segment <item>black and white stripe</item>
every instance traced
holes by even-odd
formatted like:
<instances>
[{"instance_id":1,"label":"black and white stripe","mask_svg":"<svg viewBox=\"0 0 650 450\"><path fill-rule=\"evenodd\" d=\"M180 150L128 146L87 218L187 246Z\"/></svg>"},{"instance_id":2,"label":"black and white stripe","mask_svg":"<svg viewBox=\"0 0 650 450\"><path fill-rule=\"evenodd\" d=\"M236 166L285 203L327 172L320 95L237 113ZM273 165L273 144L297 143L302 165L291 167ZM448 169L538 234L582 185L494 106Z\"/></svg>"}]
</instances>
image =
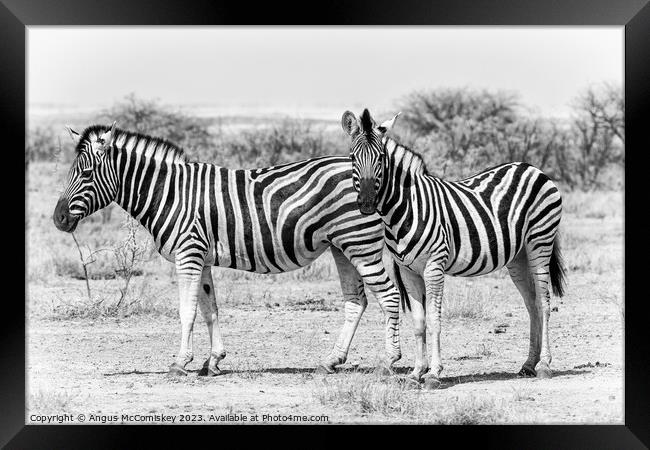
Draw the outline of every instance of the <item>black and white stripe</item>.
<instances>
[{"instance_id":1,"label":"black and white stripe","mask_svg":"<svg viewBox=\"0 0 650 450\"><path fill-rule=\"evenodd\" d=\"M542 358L536 373L550 376L550 350L548 345L549 279L556 294L562 295L564 270L559 253L558 232L562 207L560 192L553 182L541 171L526 163L513 163L497 166L461 181L446 181L428 174L421 156L385 135L396 118L377 127L366 109L354 130L349 127L351 113L343 114L343 127L351 136L351 155L353 159L353 185L358 188L360 210L365 213L378 212L385 223L386 245L399 264L411 271L409 296L422 305L413 305L418 349L415 374L418 378L428 367L424 356L425 310L434 329L430 378L436 379L442 369L439 352L439 339L443 275L474 276L489 273L505 266L525 299L531 318L530 354L521 371L535 374L535 366ZM380 171L380 183L371 183L363 177Z\"/></svg>"},{"instance_id":2,"label":"black and white stripe","mask_svg":"<svg viewBox=\"0 0 650 450\"><path fill-rule=\"evenodd\" d=\"M248 170L233 170L206 163L188 162L181 149L164 140L103 126L91 126L83 132L77 146L77 156L68 176L68 184L55 213L55 222L61 230L70 231L67 227L114 201L141 223L151 234L161 255L176 264L179 279L182 338L181 350L172 370L181 374L192 357L192 328L198 303L207 319L212 337L211 355L205 366L209 373L218 373L217 363L225 354L218 329L212 334L211 322L217 323L217 311L209 268L213 265L260 273L280 273L306 266L331 247L339 272L346 305L346 321L335 347L321 365L328 371L345 360L352 338L367 302L363 284L375 294L386 317L386 341L387 363L391 364L400 357L398 321L399 293L387 275L381 258L384 246L382 221L377 215L365 216L359 213L350 174L351 166L348 157L323 157L267 168ZM69 207L67 220L64 207L67 203Z\"/></svg>"}]
</instances>

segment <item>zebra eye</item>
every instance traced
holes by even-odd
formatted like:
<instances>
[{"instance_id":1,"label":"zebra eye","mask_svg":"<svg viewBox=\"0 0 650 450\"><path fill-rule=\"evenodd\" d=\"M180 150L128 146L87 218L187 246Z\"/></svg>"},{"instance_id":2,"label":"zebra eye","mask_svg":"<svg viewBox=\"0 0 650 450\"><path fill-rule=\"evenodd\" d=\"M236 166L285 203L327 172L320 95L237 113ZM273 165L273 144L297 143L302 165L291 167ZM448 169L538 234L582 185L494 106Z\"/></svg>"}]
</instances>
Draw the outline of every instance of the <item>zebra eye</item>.
<instances>
[{"instance_id":1,"label":"zebra eye","mask_svg":"<svg viewBox=\"0 0 650 450\"><path fill-rule=\"evenodd\" d=\"M92 169L86 169L81 171L81 177L85 179L91 178L93 173Z\"/></svg>"},{"instance_id":2,"label":"zebra eye","mask_svg":"<svg viewBox=\"0 0 650 450\"><path fill-rule=\"evenodd\" d=\"M105 142L106 141L102 138L98 138L97 141L98 142L103 145Z\"/></svg>"}]
</instances>

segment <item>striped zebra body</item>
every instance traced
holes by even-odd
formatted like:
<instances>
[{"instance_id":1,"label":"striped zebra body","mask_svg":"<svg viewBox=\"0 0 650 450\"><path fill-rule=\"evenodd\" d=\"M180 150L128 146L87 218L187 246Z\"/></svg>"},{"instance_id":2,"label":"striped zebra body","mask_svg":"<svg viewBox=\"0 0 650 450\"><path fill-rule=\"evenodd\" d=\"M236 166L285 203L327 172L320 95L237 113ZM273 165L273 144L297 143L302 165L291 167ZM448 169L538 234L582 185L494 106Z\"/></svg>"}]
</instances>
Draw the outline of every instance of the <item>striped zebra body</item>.
<instances>
[{"instance_id":1,"label":"striped zebra body","mask_svg":"<svg viewBox=\"0 0 650 450\"><path fill-rule=\"evenodd\" d=\"M192 329L198 305L206 319L211 337L211 355L203 366L207 373L218 374L217 363L226 356L218 325L218 316L210 265L260 273L280 273L306 266L331 247L344 295L346 320L335 347L322 363L322 368L328 372L345 361L353 335L367 303L363 283L375 294L385 315L387 364L391 364L400 358L398 319L399 293L385 272L382 260L384 246L382 221L378 216L361 215L356 206L356 193L350 180L351 165L348 157L323 157L267 168L248 170L232 170L205 163L188 162L181 150L169 142L113 128L94 126L84 130L77 147L77 157L70 171L67 188L57 205L54 220L60 230L72 231L81 217L85 217L115 201L150 232L161 256L176 264L179 281L181 327L181 349L171 371L184 374L186 364L192 360ZM92 167L94 177L84 183L82 171Z\"/></svg>"},{"instance_id":2,"label":"striped zebra body","mask_svg":"<svg viewBox=\"0 0 650 450\"><path fill-rule=\"evenodd\" d=\"M436 253L444 260L444 273L457 276L474 276L486 274L502 268L512 261L525 245L525 237L541 233L551 234L537 244L551 248L561 215L561 198L558 189L543 172L528 164L519 162L500 165L460 181L447 181L417 172L401 175L418 179L418 184L410 189L410 201L399 204L399 197L405 194L399 189L379 193L381 202L385 209L379 210L380 215L391 218L386 224L386 245L400 263L412 270L421 272L431 254ZM393 168L405 163L404 158L413 158L392 139L386 139L385 146L389 158L401 158L387 162ZM389 206L394 203L403 209L392 215ZM388 172L389 179L395 174Z\"/></svg>"},{"instance_id":3,"label":"striped zebra body","mask_svg":"<svg viewBox=\"0 0 650 450\"><path fill-rule=\"evenodd\" d=\"M383 236L376 231L383 228L381 219L377 216L370 219L359 214L355 207L356 193L348 181L350 168L349 160L345 157L322 157L267 169L233 170L203 163L185 163L155 169L152 178L143 180L141 189L164 192L161 196L140 208L135 205L143 192L120 193L126 197L118 203L150 231L161 254L173 263L182 243L189 234L197 233L197 239L206 247L206 255L201 262L205 264L259 273L282 273L306 266L322 254L334 240L342 247L382 244ZM360 237L368 237L366 241L360 243ZM156 164L152 160L144 164ZM172 186L170 179L176 180Z\"/></svg>"},{"instance_id":4,"label":"striped zebra body","mask_svg":"<svg viewBox=\"0 0 650 450\"><path fill-rule=\"evenodd\" d=\"M343 129L352 136L353 183L359 194L358 203L362 212L369 214L377 211L384 221L387 247L399 264L409 270L399 274L414 317L416 340L416 362L413 376L419 379L422 374L431 386L436 385L442 368L439 341L444 274L459 276L478 276L506 267L525 301L531 320L531 330L529 356L520 373L528 375L550 376L550 349L548 343L549 281L556 294L562 295L564 271L561 261L557 236L561 215L561 195L553 182L541 171L526 163L502 164L460 181L446 181L428 174L421 157L385 135L396 118L377 127L366 109L359 121L348 111L342 118ZM426 314L433 329L433 347L430 365L426 360ZM367 180L370 173L375 179Z\"/></svg>"}]
</instances>

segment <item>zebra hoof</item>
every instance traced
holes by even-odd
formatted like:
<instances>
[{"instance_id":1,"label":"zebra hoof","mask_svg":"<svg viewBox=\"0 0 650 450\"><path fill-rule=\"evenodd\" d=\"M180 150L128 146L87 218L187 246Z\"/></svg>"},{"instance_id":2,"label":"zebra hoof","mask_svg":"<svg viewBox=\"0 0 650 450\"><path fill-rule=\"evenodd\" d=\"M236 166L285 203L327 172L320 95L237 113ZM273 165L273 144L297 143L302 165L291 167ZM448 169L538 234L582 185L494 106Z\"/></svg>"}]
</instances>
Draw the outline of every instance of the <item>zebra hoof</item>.
<instances>
[{"instance_id":1,"label":"zebra hoof","mask_svg":"<svg viewBox=\"0 0 650 450\"><path fill-rule=\"evenodd\" d=\"M439 379L434 377L425 377L424 379L423 388L426 390L434 390L438 389L441 385L441 383Z\"/></svg>"},{"instance_id":2,"label":"zebra hoof","mask_svg":"<svg viewBox=\"0 0 650 450\"><path fill-rule=\"evenodd\" d=\"M529 367L525 366L523 366L518 373L518 376L523 377L535 377L537 372L533 369Z\"/></svg>"},{"instance_id":3,"label":"zebra hoof","mask_svg":"<svg viewBox=\"0 0 650 450\"><path fill-rule=\"evenodd\" d=\"M315 373L319 375L326 375L335 373L335 370L333 366L327 366L323 364L319 364L316 368Z\"/></svg>"},{"instance_id":4,"label":"zebra hoof","mask_svg":"<svg viewBox=\"0 0 650 450\"><path fill-rule=\"evenodd\" d=\"M220 369L216 368L216 370L213 370L206 367L204 367L199 371L198 376L207 377L213 377L221 375L223 373Z\"/></svg>"},{"instance_id":5,"label":"zebra hoof","mask_svg":"<svg viewBox=\"0 0 650 450\"><path fill-rule=\"evenodd\" d=\"M412 372L408 374L406 378L407 378L417 383L419 383L422 381L422 377L420 373L416 372Z\"/></svg>"},{"instance_id":6,"label":"zebra hoof","mask_svg":"<svg viewBox=\"0 0 650 450\"><path fill-rule=\"evenodd\" d=\"M423 375L428 371L428 367L422 368L423 367L418 368L416 367L407 375L409 378L419 383L422 382Z\"/></svg>"},{"instance_id":7,"label":"zebra hoof","mask_svg":"<svg viewBox=\"0 0 650 450\"><path fill-rule=\"evenodd\" d=\"M538 379L548 379L552 378L552 373L549 367L547 366L542 366L536 371L536 375Z\"/></svg>"},{"instance_id":8,"label":"zebra hoof","mask_svg":"<svg viewBox=\"0 0 650 450\"><path fill-rule=\"evenodd\" d=\"M188 372L179 364L175 362L170 366L168 373L169 376L187 376Z\"/></svg>"}]
</instances>

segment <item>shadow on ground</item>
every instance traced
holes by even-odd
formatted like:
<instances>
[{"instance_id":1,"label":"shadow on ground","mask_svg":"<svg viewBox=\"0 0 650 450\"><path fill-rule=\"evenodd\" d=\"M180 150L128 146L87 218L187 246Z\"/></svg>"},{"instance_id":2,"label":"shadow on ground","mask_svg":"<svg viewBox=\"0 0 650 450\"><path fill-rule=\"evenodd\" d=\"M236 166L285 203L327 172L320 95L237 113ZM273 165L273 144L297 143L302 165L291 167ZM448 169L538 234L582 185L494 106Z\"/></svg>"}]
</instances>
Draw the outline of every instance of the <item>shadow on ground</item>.
<instances>
[{"instance_id":1,"label":"shadow on ground","mask_svg":"<svg viewBox=\"0 0 650 450\"><path fill-rule=\"evenodd\" d=\"M444 389L452 387L456 385L470 383L486 381L501 381L512 380L522 378L536 378L534 377L524 377L515 372L490 372L492 373L487 373L464 375L453 377L442 377L440 380L442 384L440 385L439 389ZM567 369L569 370L559 370L553 371L553 377L581 375L591 371L583 370Z\"/></svg>"},{"instance_id":2,"label":"shadow on ground","mask_svg":"<svg viewBox=\"0 0 650 450\"><path fill-rule=\"evenodd\" d=\"M487 373L473 374L450 377L444 377L440 378L441 384L438 389L446 389L461 384L489 381L503 381L524 378L515 372L491 372ZM317 375L315 368L283 367L285 368L245 369L224 369L218 378L224 375L232 374L249 375L253 374L257 375L268 374L285 374L289 375L302 374L308 374ZM374 367L366 367L352 366L350 367L341 367L332 375L357 373L368 374L372 374L376 371ZM146 371L132 370L121 372L105 373L104 376L138 375L167 375L167 371ZM593 372L590 370L583 370L569 369L567 370L557 370L553 372L553 377L564 376L573 376ZM394 369L394 377L402 378L409 374L413 369L410 367L400 367ZM188 370L189 373L198 375L199 369ZM388 375L387 379L392 378Z\"/></svg>"}]
</instances>

